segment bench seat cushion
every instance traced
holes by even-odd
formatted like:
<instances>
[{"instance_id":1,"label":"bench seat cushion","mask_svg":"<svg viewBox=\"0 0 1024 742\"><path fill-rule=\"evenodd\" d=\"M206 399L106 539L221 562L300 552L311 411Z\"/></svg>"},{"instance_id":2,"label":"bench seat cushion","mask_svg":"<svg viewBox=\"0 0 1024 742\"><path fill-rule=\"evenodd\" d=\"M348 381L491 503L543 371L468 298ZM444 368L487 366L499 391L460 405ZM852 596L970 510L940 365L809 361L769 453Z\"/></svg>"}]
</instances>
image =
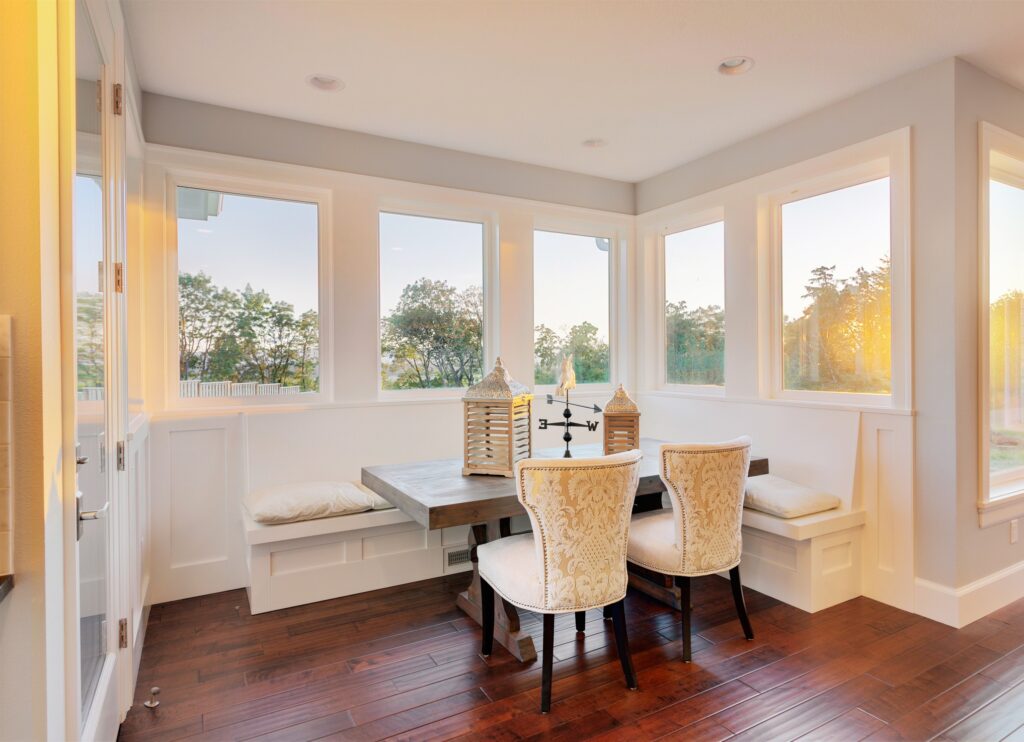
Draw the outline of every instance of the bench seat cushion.
<instances>
[{"instance_id":1,"label":"bench seat cushion","mask_svg":"<svg viewBox=\"0 0 1024 742\"><path fill-rule=\"evenodd\" d=\"M283 524L358 513L392 507L382 497L354 483L345 482L321 481L293 483L265 488L251 492L247 498L246 505L253 520L263 524Z\"/></svg>"},{"instance_id":2,"label":"bench seat cushion","mask_svg":"<svg viewBox=\"0 0 1024 742\"><path fill-rule=\"evenodd\" d=\"M749 508L785 519L796 518L837 508L842 504L838 497L809 488L771 474L748 477L744 507Z\"/></svg>"}]
</instances>

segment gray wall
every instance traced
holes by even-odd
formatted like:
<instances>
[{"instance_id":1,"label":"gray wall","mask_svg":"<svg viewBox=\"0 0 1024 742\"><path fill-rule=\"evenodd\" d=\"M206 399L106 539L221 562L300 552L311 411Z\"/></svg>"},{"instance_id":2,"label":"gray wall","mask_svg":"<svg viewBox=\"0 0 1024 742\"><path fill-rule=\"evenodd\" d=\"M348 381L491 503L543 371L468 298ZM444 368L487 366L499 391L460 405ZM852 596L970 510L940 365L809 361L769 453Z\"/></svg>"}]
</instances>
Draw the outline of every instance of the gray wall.
<instances>
[{"instance_id":1,"label":"gray wall","mask_svg":"<svg viewBox=\"0 0 1024 742\"><path fill-rule=\"evenodd\" d=\"M957 352L976 358L975 347L963 347L951 329L959 325L954 299L961 284L957 271L954 115L955 74L960 62L951 59L906 75L693 162L637 184L637 206L641 213L788 166L903 127L912 127L912 235L915 443L915 543L917 576L943 585L956 586L967 576L958 572L956 542L963 514L958 507L958 468L964 457L958 447L958 430L965 407L959 401L969 391L957 382ZM972 526L977 529L976 511Z\"/></svg>"},{"instance_id":2,"label":"gray wall","mask_svg":"<svg viewBox=\"0 0 1024 742\"><path fill-rule=\"evenodd\" d=\"M144 92L142 110L143 131L147 142L394 179L629 214L635 214L634 185L624 182L408 142L153 94Z\"/></svg>"}]
</instances>

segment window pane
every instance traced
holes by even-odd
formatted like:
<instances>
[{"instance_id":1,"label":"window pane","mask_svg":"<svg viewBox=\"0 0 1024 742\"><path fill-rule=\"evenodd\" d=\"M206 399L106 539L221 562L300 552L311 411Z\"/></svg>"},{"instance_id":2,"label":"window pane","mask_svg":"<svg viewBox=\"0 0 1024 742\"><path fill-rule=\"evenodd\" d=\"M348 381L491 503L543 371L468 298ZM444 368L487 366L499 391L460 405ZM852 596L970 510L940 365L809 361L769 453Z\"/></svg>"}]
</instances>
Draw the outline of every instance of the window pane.
<instances>
[{"instance_id":1,"label":"window pane","mask_svg":"<svg viewBox=\"0 0 1024 742\"><path fill-rule=\"evenodd\" d=\"M534 274L535 384L557 384L563 355L573 354L577 383L606 383L610 381L609 324L609 259L610 239L541 231L534 231Z\"/></svg>"},{"instance_id":2,"label":"window pane","mask_svg":"<svg viewBox=\"0 0 1024 742\"><path fill-rule=\"evenodd\" d=\"M101 177L76 172L74 183L73 237L74 241L76 321L77 384L78 400L104 400L104 336L103 271L103 210Z\"/></svg>"},{"instance_id":3,"label":"window pane","mask_svg":"<svg viewBox=\"0 0 1024 742\"><path fill-rule=\"evenodd\" d=\"M879 394L891 393L891 323L889 178L884 178L786 204L782 208L782 276L784 389Z\"/></svg>"},{"instance_id":4,"label":"window pane","mask_svg":"<svg viewBox=\"0 0 1024 742\"><path fill-rule=\"evenodd\" d=\"M178 187L179 389L181 397L237 397L294 394L318 391L319 380L319 334L318 229L317 206L313 204Z\"/></svg>"},{"instance_id":5,"label":"window pane","mask_svg":"<svg viewBox=\"0 0 1024 742\"><path fill-rule=\"evenodd\" d=\"M725 343L724 222L718 222L665 236L666 355L666 379L669 384L724 385L724 347Z\"/></svg>"},{"instance_id":6,"label":"window pane","mask_svg":"<svg viewBox=\"0 0 1024 742\"><path fill-rule=\"evenodd\" d=\"M1011 475L1013 469L1024 467L1024 402L1021 395L1024 378L1024 359L1021 352L1022 328L1024 324L1024 204L1024 190L992 179L990 183L989 276L990 313L989 318L990 472Z\"/></svg>"},{"instance_id":7,"label":"window pane","mask_svg":"<svg viewBox=\"0 0 1024 742\"><path fill-rule=\"evenodd\" d=\"M380 253L381 389L449 388L466 387L476 383L483 377L483 225L479 223L381 212L380 217Z\"/></svg>"}]
</instances>

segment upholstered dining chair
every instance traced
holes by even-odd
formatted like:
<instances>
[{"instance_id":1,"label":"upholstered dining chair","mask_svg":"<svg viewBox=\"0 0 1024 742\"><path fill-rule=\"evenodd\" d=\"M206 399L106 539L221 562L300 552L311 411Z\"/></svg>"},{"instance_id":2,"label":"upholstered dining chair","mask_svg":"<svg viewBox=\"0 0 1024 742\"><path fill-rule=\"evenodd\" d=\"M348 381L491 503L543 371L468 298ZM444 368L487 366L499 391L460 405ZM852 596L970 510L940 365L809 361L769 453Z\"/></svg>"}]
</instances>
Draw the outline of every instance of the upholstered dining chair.
<instances>
[{"instance_id":1,"label":"upholstered dining chair","mask_svg":"<svg viewBox=\"0 0 1024 742\"><path fill-rule=\"evenodd\" d=\"M753 632L746 610L739 570L742 550L742 512L750 455L751 438L742 437L725 443L689 445L664 444L660 447L661 475L670 497L672 508L641 513L634 517L630 528L627 557L630 562L665 575L674 576L681 593L683 656L685 662L691 662L691 605L690 578L729 570L736 610L746 638L753 639Z\"/></svg>"},{"instance_id":2,"label":"upholstered dining chair","mask_svg":"<svg viewBox=\"0 0 1024 742\"><path fill-rule=\"evenodd\" d=\"M575 613L577 630L582 630L581 619L584 611L611 605L617 650L628 688L636 689L637 682L628 647L623 600L627 591L626 550L632 507L638 483L641 452L636 450L605 457L585 459L527 459L517 463L515 471L519 500L525 508L533 528L532 532L503 538L477 546L483 626L482 655L490 656L493 644L494 618L494 593L519 608L543 614L541 713L548 713L551 703L552 663L555 614Z\"/></svg>"}]
</instances>

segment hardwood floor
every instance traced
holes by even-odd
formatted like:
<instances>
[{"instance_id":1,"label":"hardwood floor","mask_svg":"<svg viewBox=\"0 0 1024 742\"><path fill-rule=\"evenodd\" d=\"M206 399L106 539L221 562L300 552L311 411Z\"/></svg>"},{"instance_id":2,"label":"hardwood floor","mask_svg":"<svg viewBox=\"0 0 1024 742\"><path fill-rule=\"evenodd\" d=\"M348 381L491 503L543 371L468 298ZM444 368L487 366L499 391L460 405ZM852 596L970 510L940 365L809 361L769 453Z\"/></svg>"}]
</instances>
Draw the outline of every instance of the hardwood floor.
<instances>
[{"instance_id":1,"label":"hardwood floor","mask_svg":"<svg viewBox=\"0 0 1024 742\"><path fill-rule=\"evenodd\" d=\"M694 580L693 664L682 663L678 614L638 593L627 598L631 646L641 689L631 692L624 687L611 625L595 610L587 614L586 635L577 635L572 613L556 619L552 713L538 714L540 663L520 664L499 646L488 661L478 656L480 630L453 606L468 577L460 575L251 617L243 589L152 607L135 703L121 729L121 741L186 739L229 740L523 739L850 740L871 739L1024 740L1024 600L958 631L861 597L812 616L748 589L747 603L755 633L755 641L746 641L735 615L728 581L715 577ZM153 684L162 687L160 708L151 711L141 705ZM541 624L534 614L524 614L524 625L539 641Z\"/></svg>"}]
</instances>

